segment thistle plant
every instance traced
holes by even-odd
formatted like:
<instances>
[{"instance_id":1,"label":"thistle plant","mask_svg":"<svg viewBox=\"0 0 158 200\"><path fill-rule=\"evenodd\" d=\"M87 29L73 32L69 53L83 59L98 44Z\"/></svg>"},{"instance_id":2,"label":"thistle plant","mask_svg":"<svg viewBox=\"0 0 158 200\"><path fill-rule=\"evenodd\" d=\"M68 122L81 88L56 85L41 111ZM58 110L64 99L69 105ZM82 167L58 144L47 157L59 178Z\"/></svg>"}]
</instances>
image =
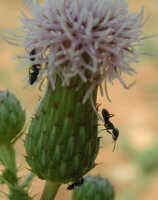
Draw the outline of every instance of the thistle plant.
<instances>
[{"instance_id":1,"label":"thistle plant","mask_svg":"<svg viewBox=\"0 0 158 200\"><path fill-rule=\"evenodd\" d=\"M8 199L20 200L20 196L19 198L12 198L16 196L17 196L17 192L15 193L15 189L19 193L21 193L21 200L23 196L27 196L26 200L30 200L30 198L24 190L24 188L20 186L18 182L17 171L16 160L15 151L13 145L21 133L23 129L25 121L25 112L22 108L19 101L15 96L15 95L8 91L0 91L0 124L1 122L0 131L0 164L2 164L4 168L4 169L1 174L0 177L1 184L7 184L9 189Z\"/></svg>"},{"instance_id":2,"label":"thistle plant","mask_svg":"<svg viewBox=\"0 0 158 200\"><path fill-rule=\"evenodd\" d=\"M108 179L101 177L97 176L95 177L91 176L87 176L86 178L85 176L85 180L83 185L79 187L76 187L73 191L71 200L92 200L90 199L97 200L114 200L115 196L114 190L112 185L111 184L108 180Z\"/></svg>"},{"instance_id":3,"label":"thistle plant","mask_svg":"<svg viewBox=\"0 0 158 200\"><path fill-rule=\"evenodd\" d=\"M15 96L15 95L8 91L0 91L0 124L1 122L0 131L0 146L4 145L8 145L12 143L13 141L23 128L25 120L25 113L22 108L20 104L20 103ZM4 133L5 131L5 135Z\"/></svg>"},{"instance_id":4,"label":"thistle plant","mask_svg":"<svg viewBox=\"0 0 158 200\"><path fill-rule=\"evenodd\" d=\"M19 56L29 67L29 73L30 83L37 82L43 82L44 77L48 80L44 94L37 108L34 116L30 123L25 141L26 155L26 160L30 167L30 170L40 178L46 181L45 187L40 200L50 200L54 199L59 186L64 183L74 182L83 177L89 171L95 167L95 159L99 150L99 139L97 129L97 116L96 107L97 91L99 87L103 96L103 90L109 101L110 101L106 85L107 81L113 83L113 79L118 79L125 89L128 89L133 83L128 86L122 78L123 74L134 75L135 71L129 64L138 61L139 53L134 46L140 44L143 23L143 9L138 13L129 12L127 3L123 0L117 0L113 1L109 0L45 0L42 5L38 1L24 0L30 11L30 18L21 11L21 17L22 27L16 33L2 36L10 43L24 47L25 51L25 55ZM109 196L109 200L114 199Z\"/></svg>"}]
</instances>

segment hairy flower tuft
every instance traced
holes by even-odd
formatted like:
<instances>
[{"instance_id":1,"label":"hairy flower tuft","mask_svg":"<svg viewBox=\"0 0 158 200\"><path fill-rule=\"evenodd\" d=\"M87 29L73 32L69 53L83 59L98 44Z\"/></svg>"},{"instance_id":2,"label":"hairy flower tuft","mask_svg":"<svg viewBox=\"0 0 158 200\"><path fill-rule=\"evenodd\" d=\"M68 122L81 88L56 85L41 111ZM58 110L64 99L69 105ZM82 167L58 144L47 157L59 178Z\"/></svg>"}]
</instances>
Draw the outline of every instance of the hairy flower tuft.
<instances>
[{"instance_id":1,"label":"hairy flower tuft","mask_svg":"<svg viewBox=\"0 0 158 200\"><path fill-rule=\"evenodd\" d=\"M125 0L45 0L45 4L39 4L37 0L34 4L29 0L25 0L25 1L29 8L32 16L29 17L22 13L21 20L24 32L24 37L19 37L28 54L25 57L29 62L42 65L42 70L40 70L40 76L45 71L53 89L55 89L57 76L61 78L63 86L68 86L73 78L76 77L82 81L78 81L78 87L82 87L85 82L89 84L89 88L85 96L85 100L90 96L92 91L98 86L101 86L102 82L107 80L112 83L114 79L118 79L127 90L128 87L122 79L122 74L126 74L131 75L135 73L135 69L131 68L130 64L138 61L139 53L135 50L136 45L140 43L143 24L143 7L139 13L129 12L127 4ZM34 49L36 49L36 53L31 60L30 58L30 52Z\"/></svg>"}]
</instances>

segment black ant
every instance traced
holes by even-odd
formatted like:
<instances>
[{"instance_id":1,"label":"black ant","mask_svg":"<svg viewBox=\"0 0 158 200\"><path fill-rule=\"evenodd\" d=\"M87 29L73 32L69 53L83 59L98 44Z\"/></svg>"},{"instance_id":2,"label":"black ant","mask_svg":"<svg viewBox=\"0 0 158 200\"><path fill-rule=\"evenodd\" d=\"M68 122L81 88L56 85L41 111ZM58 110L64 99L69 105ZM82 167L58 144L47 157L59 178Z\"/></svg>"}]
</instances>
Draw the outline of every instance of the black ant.
<instances>
[{"instance_id":1,"label":"black ant","mask_svg":"<svg viewBox=\"0 0 158 200\"><path fill-rule=\"evenodd\" d=\"M33 64L29 69L29 82L31 85L34 84L34 83L37 79L41 65L39 64ZM37 55L36 54L36 50L35 49L31 49L33 50L28 54L31 56ZM30 60L33 61L36 59L33 57L31 57Z\"/></svg>"},{"instance_id":2,"label":"black ant","mask_svg":"<svg viewBox=\"0 0 158 200\"><path fill-rule=\"evenodd\" d=\"M120 129L116 128L115 127L111 121L109 119L115 115L109 113L106 109L102 109L102 114L104 121L104 125L105 129L103 130L105 130L110 134L112 135L112 138L114 142L114 146L113 151L114 152L116 146L116 142L118 138L119 134L119 130Z\"/></svg>"},{"instance_id":3,"label":"black ant","mask_svg":"<svg viewBox=\"0 0 158 200\"><path fill-rule=\"evenodd\" d=\"M84 183L84 179L82 178L80 179L67 187L68 190L73 190L76 186L80 186Z\"/></svg>"},{"instance_id":4,"label":"black ant","mask_svg":"<svg viewBox=\"0 0 158 200\"><path fill-rule=\"evenodd\" d=\"M114 116L114 115L109 113L106 109L102 109L102 115L105 123L108 122L110 118Z\"/></svg>"}]
</instances>

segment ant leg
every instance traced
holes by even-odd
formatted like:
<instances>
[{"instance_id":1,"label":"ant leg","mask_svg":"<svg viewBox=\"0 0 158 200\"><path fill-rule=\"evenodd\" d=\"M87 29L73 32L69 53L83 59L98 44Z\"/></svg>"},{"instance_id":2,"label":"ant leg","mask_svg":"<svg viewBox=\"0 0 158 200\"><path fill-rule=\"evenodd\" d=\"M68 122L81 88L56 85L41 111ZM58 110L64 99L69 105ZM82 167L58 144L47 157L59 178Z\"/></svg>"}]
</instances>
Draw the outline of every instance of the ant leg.
<instances>
[{"instance_id":1,"label":"ant leg","mask_svg":"<svg viewBox=\"0 0 158 200\"><path fill-rule=\"evenodd\" d=\"M42 91L42 86L46 78L46 75L42 80L40 84L39 85L38 89L41 91Z\"/></svg>"},{"instance_id":2,"label":"ant leg","mask_svg":"<svg viewBox=\"0 0 158 200\"><path fill-rule=\"evenodd\" d=\"M105 130L111 135L112 135L112 131L111 133L108 129L102 129L99 131L105 131Z\"/></svg>"},{"instance_id":3,"label":"ant leg","mask_svg":"<svg viewBox=\"0 0 158 200\"><path fill-rule=\"evenodd\" d=\"M112 135L112 131L111 133L108 129L104 129L111 135Z\"/></svg>"},{"instance_id":4,"label":"ant leg","mask_svg":"<svg viewBox=\"0 0 158 200\"><path fill-rule=\"evenodd\" d=\"M102 129L99 131L105 131L107 129Z\"/></svg>"},{"instance_id":5,"label":"ant leg","mask_svg":"<svg viewBox=\"0 0 158 200\"><path fill-rule=\"evenodd\" d=\"M101 124L96 124L99 126L104 126Z\"/></svg>"},{"instance_id":6,"label":"ant leg","mask_svg":"<svg viewBox=\"0 0 158 200\"><path fill-rule=\"evenodd\" d=\"M99 108L101 105L101 103L97 103L96 106L96 110L98 113Z\"/></svg>"},{"instance_id":7,"label":"ant leg","mask_svg":"<svg viewBox=\"0 0 158 200\"><path fill-rule=\"evenodd\" d=\"M116 141L114 141L113 151L112 149L113 153L114 152L116 147Z\"/></svg>"}]
</instances>

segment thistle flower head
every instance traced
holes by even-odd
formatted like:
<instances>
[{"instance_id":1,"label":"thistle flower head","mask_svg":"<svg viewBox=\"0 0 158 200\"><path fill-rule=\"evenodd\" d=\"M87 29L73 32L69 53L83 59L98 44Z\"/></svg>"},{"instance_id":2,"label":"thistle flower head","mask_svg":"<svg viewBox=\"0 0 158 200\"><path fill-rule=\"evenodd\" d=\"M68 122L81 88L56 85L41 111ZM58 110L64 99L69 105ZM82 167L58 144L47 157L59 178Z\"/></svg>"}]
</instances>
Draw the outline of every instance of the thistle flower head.
<instances>
[{"instance_id":1,"label":"thistle flower head","mask_svg":"<svg viewBox=\"0 0 158 200\"><path fill-rule=\"evenodd\" d=\"M40 64L44 66L40 72L46 72L47 75L53 89L55 89L57 76L62 80L63 87L69 85L73 77L78 77L81 81L77 82L79 87L86 82L86 83L90 83L86 96L88 98L94 88L102 84L105 79L111 82L115 79L117 79L127 88L121 77L122 74L127 74L131 75L135 73L134 69L130 67L130 63L138 61L138 53L134 47L139 43L140 43L143 23L143 8L139 13L129 12L127 4L125 0L57 0L45 0L45 3L40 5L37 1L34 5L30 0L25 0L29 7L32 17L28 17L22 13L21 19L25 32L24 37L18 38L22 41L27 53L26 58L30 63ZM30 61L30 52L34 49L36 49L36 54Z\"/></svg>"}]
</instances>

